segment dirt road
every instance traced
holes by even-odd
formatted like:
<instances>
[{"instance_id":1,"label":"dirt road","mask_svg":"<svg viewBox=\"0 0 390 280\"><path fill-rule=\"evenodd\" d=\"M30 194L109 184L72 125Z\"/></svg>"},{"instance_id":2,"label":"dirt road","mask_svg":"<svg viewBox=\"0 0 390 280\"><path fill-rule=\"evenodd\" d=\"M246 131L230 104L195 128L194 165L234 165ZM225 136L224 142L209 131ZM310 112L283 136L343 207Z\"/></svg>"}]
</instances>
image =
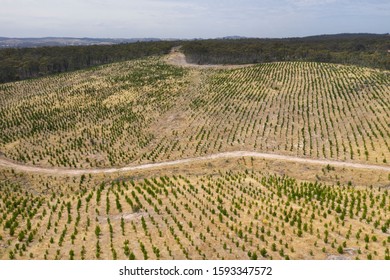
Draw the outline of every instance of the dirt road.
<instances>
[{"instance_id":1,"label":"dirt road","mask_svg":"<svg viewBox=\"0 0 390 280\"><path fill-rule=\"evenodd\" d=\"M130 171L143 170L188 164L217 159L224 159L246 157L260 158L294 162L307 164L328 165L336 167L354 168L358 169L375 170L390 172L390 166L386 166L365 164L328 160L311 159L298 157L274 154L245 151L237 151L233 152L227 152L209 155L207 156L183 159L163 162L129 166L114 168L77 169L56 168L31 166L13 162L4 158L0 158L0 166L14 169L15 171L19 171L45 174L68 175L94 174L113 173L121 173Z\"/></svg>"},{"instance_id":2,"label":"dirt road","mask_svg":"<svg viewBox=\"0 0 390 280\"><path fill-rule=\"evenodd\" d=\"M193 68L204 69L233 69L242 68L250 66L252 66L255 64L234 65L217 65L213 64L201 65L192 63L188 63L186 59L184 53L180 52L180 48L176 47L171 50L170 54L166 56L165 60L168 64L176 66Z\"/></svg>"}]
</instances>

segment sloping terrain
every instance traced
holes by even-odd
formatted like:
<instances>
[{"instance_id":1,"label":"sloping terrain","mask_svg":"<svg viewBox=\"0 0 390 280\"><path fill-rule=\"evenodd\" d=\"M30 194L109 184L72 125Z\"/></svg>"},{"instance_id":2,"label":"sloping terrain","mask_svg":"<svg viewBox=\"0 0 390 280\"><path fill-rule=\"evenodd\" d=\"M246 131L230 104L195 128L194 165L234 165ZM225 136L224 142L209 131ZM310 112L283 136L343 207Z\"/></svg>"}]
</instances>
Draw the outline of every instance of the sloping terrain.
<instances>
[{"instance_id":1,"label":"sloping terrain","mask_svg":"<svg viewBox=\"0 0 390 280\"><path fill-rule=\"evenodd\" d=\"M0 89L0 152L13 161L35 165L80 168L121 166L196 157L223 152L243 150L319 159L326 159L387 165L390 158L390 91L389 72L356 67L317 63L291 62L263 64L237 69L212 69L186 68L169 65L161 58L150 58L131 62L119 63L88 70L46 78L2 85Z\"/></svg>"},{"instance_id":2,"label":"sloping terrain","mask_svg":"<svg viewBox=\"0 0 390 280\"><path fill-rule=\"evenodd\" d=\"M389 197L390 123L390 87L389 72L351 66L303 62L281 62L240 67L220 66L194 67L186 63L183 56L176 54L169 57L153 57L33 80L0 85L0 259L390 259L390 201Z\"/></svg>"}]
</instances>

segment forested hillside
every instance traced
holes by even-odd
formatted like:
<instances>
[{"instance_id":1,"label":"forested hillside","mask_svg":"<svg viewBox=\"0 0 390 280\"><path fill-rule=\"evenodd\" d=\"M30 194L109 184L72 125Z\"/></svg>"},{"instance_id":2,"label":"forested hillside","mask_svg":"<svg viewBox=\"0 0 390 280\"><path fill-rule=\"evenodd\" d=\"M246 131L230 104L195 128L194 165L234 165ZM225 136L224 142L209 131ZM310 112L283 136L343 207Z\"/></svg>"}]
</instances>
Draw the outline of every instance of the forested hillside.
<instances>
[{"instance_id":1,"label":"forested hillside","mask_svg":"<svg viewBox=\"0 0 390 280\"><path fill-rule=\"evenodd\" d=\"M367 34L342 34L340 35L328 35L299 38L275 39L226 39L178 41L143 42L103 46L38 47L40 48L0 49L0 83L28 79L52 74L77 70L99 65L168 53L171 48L178 45L183 45L183 50L189 62L200 64L241 64L283 61L305 61L339 63L385 69L390 69L390 38L388 34L383 35Z\"/></svg>"},{"instance_id":2,"label":"forested hillside","mask_svg":"<svg viewBox=\"0 0 390 280\"><path fill-rule=\"evenodd\" d=\"M186 42L183 48L189 62L200 64L240 64L270 62L281 61L304 61L323 62L347 64L386 69L390 69L390 36L387 34L383 35L365 34L341 34L339 35L328 35L307 37L303 38L269 39L211 40L205 40Z\"/></svg>"},{"instance_id":3,"label":"forested hillside","mask_svg":"<svg viewBox=\"0 0 390 280\"><path fill-rule=\"evenodd\" d=\"M154 55L161 55L169 52L170 49L178 43L175 42L138 42L138 43L98 46L99 45L89 46L49 47L31 48L20 48L0 49L0 83L27 79L57 73L72 71L109 63L122 61Z\"/></svg>"}]
</instances>

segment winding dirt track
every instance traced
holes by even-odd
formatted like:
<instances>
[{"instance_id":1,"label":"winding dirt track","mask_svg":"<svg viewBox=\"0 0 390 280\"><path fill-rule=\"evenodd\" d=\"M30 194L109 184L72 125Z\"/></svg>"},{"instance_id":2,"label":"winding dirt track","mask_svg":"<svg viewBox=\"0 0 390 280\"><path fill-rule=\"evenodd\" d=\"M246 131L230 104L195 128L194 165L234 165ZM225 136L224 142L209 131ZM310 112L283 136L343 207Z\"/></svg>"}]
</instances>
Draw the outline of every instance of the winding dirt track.
<instances>
[{"instance_id":1,"label":"winding dirt track","mask_svg":"<svg viewBox=\"0 0 390 280\"><path fill-rule=\"evenodd\" d=\"M114 168L79 169L70 169L43 167L31 166L13 162L7 159L0 158L0 166L4 167L11 168L17 171L48 174L59 175L76 175L87 174L120 173L132 171L143 170L158 168L163 168L171 166L195 163L204 161L208 161L218 159L222 159L246 157L269 159L284 161L288 161L307 164L327 165L328 164L335 167L340 167L372 170L385 171L390 172L390 166L385 166L365 164L328 160L311 159L298 157L274 154L245 151L235 151L233 152L226 152L200 157L191 158L155 163L145 164L134 166L129 166Z\"/></svg>"},{"instance_id":2,"label":"winding dirt track","mask_svg":"<svg viewBox=\"0 0 390 280\"><path fill-rule=\"evenodd\" d=\"M390 166L373 165L331 160L312 159L275 154L255 152L251 151L236 151L232 152L224 152L205 156L155 163L120 167L88 169L70 169L51 167L42 167L27 165L15 162L0 156L0 167L12 168L16 171L58 175L74 175L89 174L120 173L132 171L162 168L178 165L188 164L218 159L222 159L246 157L269 159L307 164L326 165L330 165L336 167L354 168L359 169L385 171L390 172ZM252 65L202 65L192 64L187 62L183 53L179 52L179 48L174 48L168 56L167 56L165 61L169 64L177 66L205 69L211 68L214 69L229 69L246 67Z\"/></svg>"}]
</instances>

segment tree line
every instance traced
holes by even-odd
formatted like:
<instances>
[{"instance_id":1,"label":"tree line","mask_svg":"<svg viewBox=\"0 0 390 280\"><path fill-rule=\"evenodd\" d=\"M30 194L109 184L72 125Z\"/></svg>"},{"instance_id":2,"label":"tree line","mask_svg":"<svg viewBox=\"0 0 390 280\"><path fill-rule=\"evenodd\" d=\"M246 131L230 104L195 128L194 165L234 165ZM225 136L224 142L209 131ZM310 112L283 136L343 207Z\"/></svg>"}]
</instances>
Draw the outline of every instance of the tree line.
<instances>
[{"instance_id":1,"label":"tree line","mask_svg":"<svg viewBox=\"0 0 390 280\"><path fill-rule=\"evenodd\" d=\"M44 76L52 74L73 71L104 64L129 60L154 55L160 55L168 53L173 46L178 44L172 41L160 41L158 42L139 42L127 44L109 45L76 46L56 47L18 48L0 49L0 83L15 81Z\"/></svg>"},{"instance_id":2,"label":"tree line","mask_svg":"<svg viewBox=\"0 0 390 280\"><path fill-rule=\"evenodd\" d=\"M219 39L192 41L184 43L183 47L187 60L192 63L203 64L240 64L257 63L281 61L305 61L350 64L361 66L385 69L390 69L390 38L389 34L380 35L374 34L340 34L338 35L326 35L301 38L271 39L245 39L233 40Z\"/></svg>"},{"instance_id":3,"label":"tree line","mask_svg":"<svg viewBox=\"0 0 390 280\"><path fill-rule=\"evenodd\" d=\"M222 39L179 41L138 42L134 43L113 45L74 46L58 47L18 48L0 49L0 83L15 81L44 76L57 73L72 71L109 63L117 62L154 55L160 55L168 53L172 47L183 44L183 50L189 62L200 64L237 64L258 63L280 61L310 61L349 64L390 70L390 34L379 35L375 34L340 34L338 35L326 35L301 38L271 39Z\"/></svg>"}]
</instances>

